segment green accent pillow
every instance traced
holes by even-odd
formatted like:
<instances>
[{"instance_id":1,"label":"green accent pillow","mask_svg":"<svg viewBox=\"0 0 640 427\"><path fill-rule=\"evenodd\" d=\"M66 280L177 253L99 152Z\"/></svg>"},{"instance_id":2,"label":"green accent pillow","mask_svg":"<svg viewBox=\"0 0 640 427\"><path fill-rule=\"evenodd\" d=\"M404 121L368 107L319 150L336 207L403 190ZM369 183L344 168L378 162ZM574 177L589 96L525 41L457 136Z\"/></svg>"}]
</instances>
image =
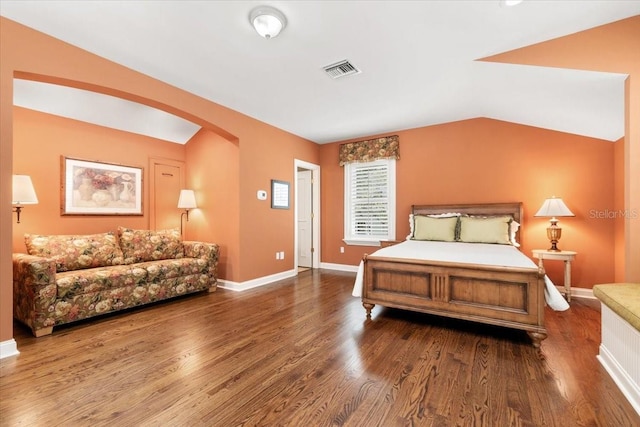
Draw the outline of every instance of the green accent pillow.
<instances>
[{"instance_id":1,"label":"green accent pillow","mask_svg":"<svg viewBox=\"0 0 640 427\"><path fill-rule=\"evenodd\" d=\"M435 218L427 216L418 215L414 215L414 231L412 239L415 240L440 241L446 241L451 242L455 241L456 226L458 221L458 217L453 217Z\"/></svg>"},{"instance_id":2,"label":"green accent pillow","mask_svg":"<svg viewBox=\"0 0 640 427\"><path fill-rule=\"evenodd\" d=\"M513 219L509 216L501 216L497 217L489 217L485 218L475 217L460 217L460 226L459 241L462 242L474 243L511 244L509 224Z\"/></svg>"}]
</instances>

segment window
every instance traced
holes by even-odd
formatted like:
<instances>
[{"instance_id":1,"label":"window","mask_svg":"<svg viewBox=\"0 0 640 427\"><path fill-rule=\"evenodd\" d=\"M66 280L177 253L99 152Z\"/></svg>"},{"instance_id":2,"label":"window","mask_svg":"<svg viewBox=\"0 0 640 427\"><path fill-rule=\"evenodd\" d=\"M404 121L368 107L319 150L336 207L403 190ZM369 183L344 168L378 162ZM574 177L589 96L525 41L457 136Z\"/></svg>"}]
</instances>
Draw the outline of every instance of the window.
<instances>
[{"instance_id":1,"label":"window","mask_svg":"<svg viewBox=\"0 0 640 427\"><path fill-rule=\"evenodd\" d=\"M344 168L345 192L345 225L344 241L351 245L378 245L380 240L395 240L395 159L384 159L371 162L346 164Z\"/></svg>"}]
</instances>

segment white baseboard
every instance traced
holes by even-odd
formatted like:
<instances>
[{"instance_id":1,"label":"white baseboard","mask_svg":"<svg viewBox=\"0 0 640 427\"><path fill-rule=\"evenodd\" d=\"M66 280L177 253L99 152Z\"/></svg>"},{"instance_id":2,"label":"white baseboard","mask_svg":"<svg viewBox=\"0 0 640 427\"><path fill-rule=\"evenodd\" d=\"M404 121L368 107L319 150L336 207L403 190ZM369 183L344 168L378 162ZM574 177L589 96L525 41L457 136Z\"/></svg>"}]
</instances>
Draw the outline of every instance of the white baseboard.
<instances>
[{"instance_id":1,"label":"white baseboard","mask_svg":"<svg viewBox=\"0 0 640 427\"><path fill-rule=\"evenodd\" d=\"M640 415L640 386L636 384L620 365L612 354L601 343L599 353L596 357L611 377L622 393L627 399L638 414Z\"/></svg>"},{"instance_id":2,"label":"white baseboard","mask_svg":"<svg viewBox=\"0 0 640 427\"><path fill-rule=\"evenodd\" d=\"M218 287L225 289L236 291L242 291L254 288L275 282L276 281L297 276L297 270L293 269L279 273L254 279L240 283L226 280L218 279Z\"/></svg>"},{"instance_id":3,"label":"white baseboard","mask_svg":"<svg viewBox=\"0 0 640 427\"><path fill-rule=\"evenodd\" d=\"M623 394L628 400L636 411L640 415L640 366L638 362L638 354L640 354L640 332L603 302L601 309L601 343L597 358Z\"/></svg>"},{"instance_id":4,"label":"white baseboard","mask_svg":"<svg viewBox=\"0 0 640 427\"><path fill-rule=\"evenodd\" d=\"M358 273L357 272L359 266L347 265L340 264L326 263L320 263L320 268L333 270Z\"/></svg>"},{"instance_id":5,"label":"white baseboard","mask_svg":"<svg viewBox=\"0 0 640 427\"><path fill-rule=\"evenodd\" d=\"M17 348L17 344L13 337L12 339L0 342L0 359L2 359L14 356L21 354L20 353Z\"/></svg>"},{"instance_id":6,"label":"white baseboard","mask_svg":"<svg viewBox=\"0 0 640 427\"><path fill-rule=\"evenodd\" d=\"M570 288L571 297L592 299L596 299L593 293L592 289L573 287ZM558 290L562 293L566 292L565 291L564 287L562 286L556 286Z\"/></svg>"},{"instance_id":7,"label":"white baseboard","mask_svg":"<svg viewBox=\"0 0 640 427\"><path fill-rule=\"evenodd\" d=\"M297 270L294 269L272 275L254 279L240 283L222 279L218 279L218 287L224 289L236 291L242 291L269 284L276 281L297 276ZM341 271L351 272L356 273L358 269L358 266L328 263L321 263L319 268Z\"/></svg>"}]
</instances>

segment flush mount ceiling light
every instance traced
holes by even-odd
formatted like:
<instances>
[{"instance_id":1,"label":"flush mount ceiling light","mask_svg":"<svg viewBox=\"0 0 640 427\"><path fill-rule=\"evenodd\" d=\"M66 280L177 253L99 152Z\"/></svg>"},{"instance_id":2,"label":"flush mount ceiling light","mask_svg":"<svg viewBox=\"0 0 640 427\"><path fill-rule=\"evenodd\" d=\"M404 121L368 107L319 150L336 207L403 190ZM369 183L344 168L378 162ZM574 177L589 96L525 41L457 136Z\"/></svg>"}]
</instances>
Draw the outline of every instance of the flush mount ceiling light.
<instances>
[{"instance_id":1,"label":"flush mount ceiling light","mask_svg":"<svg viewBox=\"0 0 640 427\"><path fill-rule=\"evenodd\" d=\"M259 6L251 11L249 18L250 22L260 36L268 39L277 37L279 34L285 27L287 23L285 16L278 10L269 6Z\"/></svg>"},{"instance_id":2,"label":"flush mount ceiling light","mask_svg":"<svg viewBox=\"0 0 640 427\"><path fill-rule=\"evenodd\" d=\"M506 7L510 7L515 6L521 3L523 0L499 0L500 6Z\"/></svg>"}]
</instances>

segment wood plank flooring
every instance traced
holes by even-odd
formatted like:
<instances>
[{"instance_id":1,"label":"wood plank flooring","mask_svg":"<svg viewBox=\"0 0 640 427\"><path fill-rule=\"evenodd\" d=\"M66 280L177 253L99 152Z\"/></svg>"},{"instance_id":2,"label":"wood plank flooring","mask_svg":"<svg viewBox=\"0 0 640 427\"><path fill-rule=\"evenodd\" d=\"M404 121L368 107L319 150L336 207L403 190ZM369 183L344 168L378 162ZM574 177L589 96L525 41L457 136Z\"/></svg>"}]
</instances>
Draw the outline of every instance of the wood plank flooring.
<instances>
[{"instance_id":1,"label":"wood plank flooring","mask_svg":"<svg viewBox=\"0 0 640 427\"><path fill-rule=\"evenodd\" d=\"M547 309L545 321L550 335L542 344L543 360L537 356L525 332L458 321L375 306L371 320L367 320L360 300L350 295L355 274L313 269L292 278L241 293L221 289L55 329L53 335L35 339L23 325L15 325L15 336L21 355L0 361L0 426L429 426L640 426L640 419L596 359L600 338L599 302L575 298L569 311L557 313Z\"/></svg>"}]
</instances>

